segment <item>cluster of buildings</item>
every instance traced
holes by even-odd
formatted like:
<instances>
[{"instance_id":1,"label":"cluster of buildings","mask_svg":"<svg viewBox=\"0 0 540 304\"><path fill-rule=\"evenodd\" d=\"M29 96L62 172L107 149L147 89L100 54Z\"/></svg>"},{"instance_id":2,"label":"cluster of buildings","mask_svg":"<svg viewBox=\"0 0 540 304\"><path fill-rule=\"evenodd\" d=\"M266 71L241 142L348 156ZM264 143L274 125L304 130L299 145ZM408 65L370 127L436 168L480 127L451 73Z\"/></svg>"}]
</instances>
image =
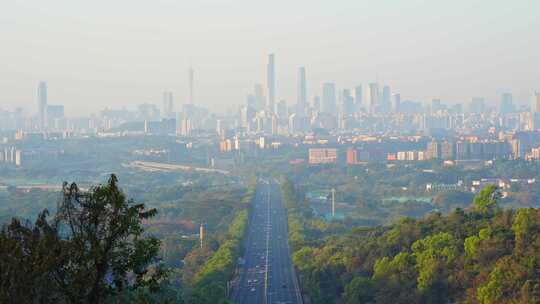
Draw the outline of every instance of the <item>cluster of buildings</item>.
<instances>
[{"instance_id":1,"label":"cluster of buildings","mask_svg":"<svg viewBox=\"0 0 540 304\"><path fill-rule=\"evenodd\" d=\"M16 166L20 166L22 165L23 155L22 151L13 146L11 147L5 147L2 149L0 149L0 163L11 164Z\"/></svg>"},{"instance_id":2,"label":"cluster of buildings","mask_svg":"<svg viewBox=\"0 0 540 304\"><path fill-rule=\"evenodd\" d=\"M486 138L476 137L456 137L440 139L425 136L405 137L366 137L359 140L347 140L346 136L342 136L341 141L318 141L309 143L305 141L291 144L298 146L304 145L308 149L308 162L312 164L345 163L349 165L361 164L376 161L381 162L404 161L443 161L449 164L472 162L476 161L481 162L498 159L517 159L540 160L540 131L530 131L528 132L521 132L501 133L497 138L491 137ZM325 155L332 155L332 157L325 157Z\"/></svg>"},{"instance_id":3,"label":"cluster of buildings","mask_svg":"<svg viewBox=\"0 0 540 304\"><path fill-rule=\"evenodd\" d=\"M502 93L498 107L489 106L484 98L476 97L465 104L447 105L437 98L427 103L410 100L402 100L401 94L393 91L389 85L376 82L347 88L339 88L334 82L326 82L321 85L319 95L309 96L307 88L307 72L305 67L298 67L296 101L292 103L280 98L276 89L276 56L270 53L267 64L265 85L256 83L236 113L229 115L218 115L196 104L194 100L194 71L191 67L188 72L189 86L188 100L180 106L175 105L173 91L163 91L161 106L151 103L141 104L135 110L106 108L98 114L79 118L66 118L63 105L51 105L48 100L48 85L44 82L39 82L37 90L37 115L29 117L20 109L9 111L0 110L0 130L49 131L66 131L90 134L102 132L137 132L147 134L194 136L204 133L213 132L222 136L229 131L246 134L289 135L304 134L321 129L341 132L388 133L398 134L451 135L456 132L472 132L492 127L505 130L523 131L540 129L540 92L534 92L530 107L517 108L511 93Z\"/></svg>"},{"instance_id":4,"label":"cluster of buildings","mask_svg":"<svg viewBox=\"0 0 540 304\"><path fill-rule=\"evenodd\" d=\"M540 154L540 92L535 92L529 107L517 107L510 92L502 94L497 108L480 97L472 98L468 103L448 105L436 98L427 103L404 99L388 85L376 82L340 89L333 81L321 84L319 95L309 97L306 67L298 67L296 100L293 104L279 98L276 86L276 56L270 53L266 66L266 78L264 84L256 84L236 112L220 116L194 102L194 69L188 69L189 93L187 101L181 106L175 105L173 91L163 91L161 106L151 103L140 104L136 109L105 109L97 114L79 118L66 118L63 106L49 104L46 82L39 82L37 90L37 115L29 117L19 109L12 111L0 110L0 137L3 130L10 130L15 140L41 140L64 139L75 136L113 137L118 136L165 136L188 137L191 142L207 145L216 155L239 152L258 156L261 150L304 149L308 164L322 164L343 162L351 165L375 161L423 161L427 160L456 161L490 160L499 158L539 160Z\"/></svg>"},{"instance_id":5,"label":"cluster of buildings","mask_svg":"<svg viewBox=\"0 0 540 304\"><path fill-rule=\"evenodd\" d=\"M288 135L307 133L319 129L347 131L359 130L363 132L405 134L420 133L426 135L450 135L455 132L471 132L492 127L508 130L516 130L520 131L540 129L540 92L535 92L532 97L531 107L519 108L515 105L511 92L502 94L498 107L489 106L484 98L476 97L464 106L463 104L446 105L439 99L434 99L427 103L401 99L401 93L392 92L391 86L376 82L365 85L359 84L352 88L338 88L334 82L322 83L321 94L308 101L306 73L306 67L299 67L297 75L297 95L295 104L289 104L285 100L276 98L275 73L275 55L270 53L268 60L266 86L255 84L252 92L247 96L245 104L240 107L233 127L248 133L258 133Z\"/></svg>"},{"instance_id":6,"label":"cluster of buildings","mask_svg":"<svg viewBox=\"0 0 540 304\"><path fill-rule=\"evenodd\" d=\"M512 187L525 187L536 184L536 179L532 178L531 179L515 178L507 179L509 178L482 178L473 180L468 184L460 180L456 183L452 184L430 183L426 184L425 191L433 194L442 192L455 191L461 191L477 193L484 188L490 185L497 185L501 191L502 196L506 197L511 190L512 192Z\"/></svg>"}]
</instances>

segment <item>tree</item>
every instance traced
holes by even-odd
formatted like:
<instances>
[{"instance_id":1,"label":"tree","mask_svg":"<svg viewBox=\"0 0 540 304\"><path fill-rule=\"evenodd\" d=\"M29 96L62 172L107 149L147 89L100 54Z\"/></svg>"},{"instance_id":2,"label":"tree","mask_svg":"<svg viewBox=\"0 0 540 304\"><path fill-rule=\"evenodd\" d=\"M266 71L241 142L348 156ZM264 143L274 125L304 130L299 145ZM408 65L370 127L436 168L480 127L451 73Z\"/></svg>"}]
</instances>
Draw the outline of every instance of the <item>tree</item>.
<instances>
[{"instance_id":1,"label":"tree","mask_svg":"<svg viewBox=\"0 0 540 304\"><path fill-rule=\"evenodd\" d=\"M54 303L63 298L57 286L54 281L55 273L62 273L62 268L61 262L63 254L63 246L56 228L50 225L46 220L48 212L44 211L38 217L33 226L28 223L23 223L17 219L12 219L10 225L3 227L0 233L0 303Z\"/></svg>"},{"instance_id":2,"label":"tree","mask_svg":"<svg viewBox=\"0 0 540 304\"><path fill-rule=\"evenodd\" d=\"M516 245L516 250L520 253L522 253L526 246L530 243L532 239L535 235L536 230L538 226L538 217L535 211L531 208L518 210L513 222L512 229L515 235Z\"/></svg>"},{"instance_id":3,"label":"tree","mask_svg":"<svg viewBox=\"0 0 540 304\"><path fill-rule=\"evenodd\" d=\"M496 265L490 273L486 282L477 289L477 299L479 303L484 304L510 302L510 300L517 297L524 282L528 270L518 263L510 256L505 256L497 261Z\"/></svg>"},{"instance_id":4,"label":"tree","mask_svg":"<svg viewBox=\"0 0 540 304\"><path fill-rule=\"evenodd\" d=\"M373 300L375 291L374 284L369 278L361 277L355 277L350 283L345 286L345 303L347 304L368 303Z\"/></svg>"},{"instance_id":5,"label":"tree","mask_svg":"<svg viewBox=\"0 0 540 304\"><path fill-rule=\"evenodd\" d=\"M69 186L65 183L63 189L63 198L58 207L58 211L51 224L46 220L47 212L41 214L33 227L29 225L22 225L16 220L0 234L0 253L2 280L0 300L8 298L12 303L27 302L17 290L33 286L35 292L29 295L31 302L52 303L102 303L106 300L125 295L131 291L147 289L155 292L167 274L158 263L159 240L145 236L142 221L153 217L156 213L155 209L146 210L143 204L135 204L132 200L128 200L119 188L116 176L112 175L107 184L91 188L88 192L83 192L74 183ZM44 282L43 288L38 287Z\"/></svg>"},{"instance_id":6,"label":"tree","mask_svg":"<svg viewBox=\"0 0 540 304\"><path fill-rule=\"evenodd\" d=\"M375 284L377 290L376 303L413 303L418 302L418 296L416 288L417 273L414 256L409 253L401 252L392 258L386 257L377 260L374 266L373 277L372 279Z\"/></svg>"},{"instance_id":7,"label":"tree","mask_svg":"<svg viewBox=\"0 0 540 304\"><path fill-rule=\"evenodd\" d=\"M474 198L474 203L475 210L483 214L491 214L497 209L498 205L498 200L501 195L497 186L495 185L489 185L481 190L479 194Z\"/></svg>"},{"instance_id":8,"label":"tree","mask_svg":"<svg viewBox=\"0 0 540 304\"><path fill-rule=\"evenodd\" d=\"M418 290L426 295L429 300L434 303L439 302L444 302L448 288L447 274L450 270L459 253L457 240L450 234L446 232L441 232L417 241L411 246L417 263L417 267L419 272L417 284Z\"/></svg>"}]
</instances>

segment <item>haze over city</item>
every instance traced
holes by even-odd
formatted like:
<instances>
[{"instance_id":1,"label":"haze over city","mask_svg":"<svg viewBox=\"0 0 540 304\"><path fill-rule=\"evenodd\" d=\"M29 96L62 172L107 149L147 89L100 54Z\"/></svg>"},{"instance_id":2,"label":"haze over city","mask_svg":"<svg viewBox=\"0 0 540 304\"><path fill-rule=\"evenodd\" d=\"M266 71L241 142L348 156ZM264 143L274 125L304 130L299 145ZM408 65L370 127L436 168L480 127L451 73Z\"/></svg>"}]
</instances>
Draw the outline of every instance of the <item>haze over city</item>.
<instances>
[{"instance_id":1,"label":"haze over city","mask_svg":"<svg viewBox=\"0 0 540 304\"><path fill-rule=\"evenodd\" d=\"M540 304L540 1L416 0L259 1L235 0L47 0L4 1L0 7L0 303L87 304L125 303L172 304L529 304Z\"/></svg>"},{"instance_id":2,"label":"haze over city","mask_svg":"<svg viewBox=\"0 0 540 304\"><path fill-rule=\"evenodd\" d=\"M308 98L321 94L322 82L335 82L339 89L377 81L387 83L405 99L427 102L436 97L450 104L467 102L473 97L485 97L488 104L498 104L500 93L511 92L517 104L528 104L534 90L538 90L540 75L540 20L537 14L540 4L536 1L514 1L510 9L506 1L348 1L112 1L77 2L61 0L45 4L41 1L7 1L0 12L0 43L2 47L0 59L0 106L7 108L22 107L30 114L35 113L37 82L48 82L50 102L65 105L66 115L74 116L97 112L106 107L124 107L133 108L142 103L160 103L162 91L173 91L177 107L188 100L188 68L192 65L195 71L194 98L200 106L210 106L217 111L231 110L242 104L255 83L265 83L266 54L276 53L276 98L285 100L290 106L296 102L296 73L299 66L306 66Z\"/></svg>"}]
</instances>

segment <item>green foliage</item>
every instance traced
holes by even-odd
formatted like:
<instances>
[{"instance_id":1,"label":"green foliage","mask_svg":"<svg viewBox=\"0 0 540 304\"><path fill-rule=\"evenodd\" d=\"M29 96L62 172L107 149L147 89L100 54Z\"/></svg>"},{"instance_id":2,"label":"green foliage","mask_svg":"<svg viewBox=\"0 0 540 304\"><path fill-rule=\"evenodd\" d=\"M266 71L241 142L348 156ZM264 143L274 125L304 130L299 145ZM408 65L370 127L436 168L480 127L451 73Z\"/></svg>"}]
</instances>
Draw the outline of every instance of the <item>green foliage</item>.
<instances>
[{"instance_id":1,"label":"green foliage","mask_svg":"<svg viewBox=\"0 0 540 304\"><path fill-rule=\"evenodd\" d=\"M19 219L28 219L35 222L37 216L41 211L46 209L51 212L55 212L57 203L61 197L59 193L39 190L23 191L14 188L4 192L0 191L0 225L10 223L12 218L15 217Z\"/></svg>"},{"instance_id":2,"label":"green foliage","mask_svg":"<svg viewBox=\"0 0 540 304\"><path fill-rule=\"evenodd\" d=\"M368 303L373 300L375 293L375 286L373 282L368 278L360 277L356 277L346 285L345 290L344 299L346 304Z\"/></svg>"},{"instance_id":3,"label":"green foliage","mask_svg":"<svg viewBox=\"0 0 540 304\"><path fill-rule=\"evenodd\" d=\"M383 303L397 301L399 303L407 303L416 302L418 297L416 290L416 279L417 275L416 262L412 254L404 252L400 252L393 259L386 257L377 260L373 268L373 281L375 282L376 292L375 297L377 301Z\"/></svg>"},{"instance_id":4,"label":"green foliage","mask_svg":"<svg viewBox=\"0 0 540 304\"><path fill-rule=\"evenodd\" d=\"M479 194L474 198L474 206L477 211L483 214L486 214L494 212L498 206L497 202L500 197L500 193L496 185L489 185L481 190Z\"/></svg>"},{"instance_id":5,"label":"green foliage","mask_svg":"<svg viewBox=\"0 0 540 304\"><path fill-rule=\"evenodd\" d=\"M453 264L458 255L458 251L457 240L450 234L446 232L441 232L417 241L412 245L413 254L416 260L418 272L417 287L420 292L426 294L430 294L429 297L440 298L445 297L448 281L448 270L453 268Z\"/></svg>"},{"instance_id":6,"label":"green foliage","mask_svg":"<svg viewBox=\"0 0 540 304\"><path fill-rule=\"evenodd\" d=\"M525 281L526 275L526 269L510 257L509 256L499 259L490 273L486 282L479 287L477 293L477 298L480 304L485 304L507 302L508 299L517 298L520 292L520 288Z\"/></svg>"},{"instance_id":7,"label":"green foliage","mask_svg":"<svg viewBox=\"0 0 540 304\"><path fill-rule=\"evenodd\" d=\"M454 191L450 191L446 192L442 192L437 194L433 199L433 204L439 209L445 211L450 211L456 208L466 208L474 198L474 195L468 192Z\"/></svg>"},{"instance_id":8,"label":"green foliage","mask_svg":"<svg viewBox=\"0 0 540 304\"><path fill-rule=\"evenodd\" d=\"M248 214L248 210L246 209L237 213L234 219L230 225L224 239L217 250L202 266L197 272L192 280L193 289L186 299L188 303L198 304L227 303L227 289L228 283L232 278L236 266L236 262L242 251L242 242L247 228ZM252 180L246 194L242 200L242 204L246 207L250 205L255 195L256 184L256 180Z\"/></svg>"},{"instance_id":9,"label":"green foliage","mask_svg":"<svg viewBox=\"0 0 540 304\"><path fill-rule=\"evenodd\" d=\"M144 204L137 204L127 199L118 186L116 178L113 174L107 184L95 187L87 192L81 192L75 184L64 186L62 201L52 223L47 222L48 211L41 213L34 225L22 224L14 218L9 226L3 228L0 234L0 261L1 277L0 302L28 303L32 302L49 303L101 303L115 297L121 297L124 293L141 289L147 289L152 292L156 292L167 273L159 265L157 258L160 243L157 239L143 235L142 221L153 217L156 213L155 209L146 210Z\"/></svg>"},{"instance_id":10,"label":"green foliage","mask_svg":"<svg viewBox=\"0 0 540 304\"><path fill-rule=\"evenodd\" d=\"M313 303L540 303L540 210L531 208L515 211L498 209L497 203L499 196L496 186L484 188L474 200L474 208L467 212L457 209L447 216L433 214L420 220L404 219L385 227L359 228L344 236L333 236L317 241L310 237L310 221L305 218L295 218L295 230L304 241L302 246L296 249L293 255L293 261L298 270L303 291ZM292 215L300 214L296 209ZM293 197L302 198L298 193Z\"/></svg>"},{"instance_id":11,"label":"green foliage","mask_svg":"<svg viewBox=\"0 0 540 304\"><path fill-rule=\"evenodd\" d=\"M535 234L539 232L540 222L536 213L534 209L530 208L518 210L513 222L512 227L512 231L514 232L516 239L516 248L521 252L528 242L532 241L535 235Z\"/></svg>"},{"instance_id":12,"label":"green foliage","mask_svg":"<svg viewBox=\"0 0 540 304\"><path fill-rule=\"evenodd\" d=\"M240 243L245 231L247 223L247 211L242 211L237 216L231 226L228 233L228 239L221 244L219 248L196 275L194 282L197 285L205 285L209 282L226 282L230 279L230 275L234 269L235 264L241 250Z\"/></svg>"}]
</instances>

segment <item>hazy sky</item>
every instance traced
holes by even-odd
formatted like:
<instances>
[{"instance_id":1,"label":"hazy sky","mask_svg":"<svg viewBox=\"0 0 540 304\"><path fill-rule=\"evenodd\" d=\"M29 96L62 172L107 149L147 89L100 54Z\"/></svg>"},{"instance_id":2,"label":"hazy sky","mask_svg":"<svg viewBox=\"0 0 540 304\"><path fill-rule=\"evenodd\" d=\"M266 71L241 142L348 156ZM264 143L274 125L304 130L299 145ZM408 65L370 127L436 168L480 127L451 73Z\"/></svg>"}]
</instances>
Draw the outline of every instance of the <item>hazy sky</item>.
<instances>
[{"instance_id":1,"label":"hazy sky","mask_svg":"<svg viewBox=\"0 0 540 304\"><path fill-rule=\"evenodd\" d=\"M106 107L132 107L145 101L160 104L163 90L173 90L177 107L187 99L187 69L191 62L196 72L195 101L218 110L245 102L245 96L257 82L264 83L267 53L276 53L277 97L292 103L296 100L296 71L298 66L306 66L309 96L320 94L321 82L333 81L340 87L349 87L377 80L387 83L405 99L429 100L437 97L449 102L469 101L472 96L481 96L498 103L500 92L511 91L518 102L527 102L534 89L540 90L540 1L536 0L443 0L366 1L362 0L266 0L143 0L2 0L0 4L0 107L21 106L34 113L36 109L36 88L39 80L48 81L50 104L65 104L67 114L78 115Z\"/></svg>"}]
</instances>

